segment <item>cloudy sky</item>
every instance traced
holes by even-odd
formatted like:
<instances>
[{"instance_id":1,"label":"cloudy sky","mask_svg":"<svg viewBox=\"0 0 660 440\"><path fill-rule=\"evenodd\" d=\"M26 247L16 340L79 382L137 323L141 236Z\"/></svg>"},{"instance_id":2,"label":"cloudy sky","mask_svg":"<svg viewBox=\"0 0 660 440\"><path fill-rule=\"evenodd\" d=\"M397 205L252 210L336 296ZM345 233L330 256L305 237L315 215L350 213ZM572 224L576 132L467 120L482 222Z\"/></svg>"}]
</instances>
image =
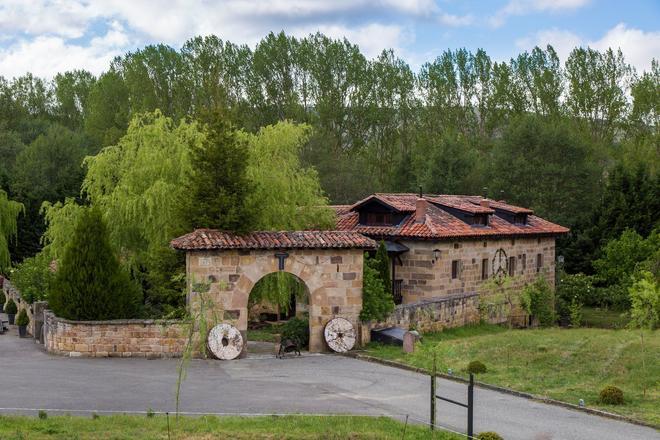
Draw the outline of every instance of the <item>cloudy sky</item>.
<instances>
[{"instance_id":1,"label":"cloudy sky","mask_svg":"<svg viewBox=\"0 0 660 440\"><path fill-rule=\"evenodd\" d=\"M10 78L29 71L40 76L51 77L57 72L82 67L96 74L106 70L113 57L149 44L163 42L177 48L193 35L215 34L224 39L253 46L265 34L282 30L297 37L318 31L333 37L345 37L357 44L368 57L376 56L383 48L393 48L416 69L425 61L431 60L447 48L483 48L496 60L506 60L523 50L539 45L552 44L564 60L575 45L590 46L601 50L608 47L621 48L629 62L639 70L649 69L653 57L660 59L660 1L655 0L293 0L37 0L0 0L0 75Z\"/></svg>"}]
</instances>

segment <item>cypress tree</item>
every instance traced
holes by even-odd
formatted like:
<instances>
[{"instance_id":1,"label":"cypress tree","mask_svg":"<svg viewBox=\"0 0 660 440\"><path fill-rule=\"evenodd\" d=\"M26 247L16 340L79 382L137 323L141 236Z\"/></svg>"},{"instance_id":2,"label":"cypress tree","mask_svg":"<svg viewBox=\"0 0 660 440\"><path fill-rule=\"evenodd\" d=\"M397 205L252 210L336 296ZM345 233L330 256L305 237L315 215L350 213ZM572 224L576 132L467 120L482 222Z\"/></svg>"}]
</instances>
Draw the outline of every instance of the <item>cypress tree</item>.
<instances>
[{"instance_id":1,"label":"cypress tree","mask_svg":"<svg viewBox=\"0 0 660 440\"><path fill-rule=\"evenodd\" d=\"M392 284L390 268L390 261L384 241L381 240L377 251L374 258L374 266L377 270L380 278L383 284L384 289L386 293L392 294Z\"/></svg>"},{"instance_id":2,"label":"cypress tree","mask_svg":"<svg viewBox=\"0 0 660 440\"><path fill-rule=\"evenodd\" d=\"M243 232L249 230L251 217L246 206L246 198L252 187L247 175L248 152L246 143L238 138L233 128L221 112L216 110L203 113L200 117L204 126L206 137L202 145L191 151L192 172L188 178L185 199L181 205L183 209L183 216L189 228L211 228Z\"/></svg>"},{"instance_id":3,"label":"cypress tree","mask_svg":"<svg viewBox=\"0 0 660 440\"><path fill-rule=\"evenodd\" d=\"M75 320L101 320L136 317L138 311L139 297L139 290L136 284L131 281L129 275L122 267L110 244L106 225L99 210L95 208L88 208L81 214L70 241L65 249L49 295L49 304L55 314L63 318Z\"/></svg>"}]
</instances>

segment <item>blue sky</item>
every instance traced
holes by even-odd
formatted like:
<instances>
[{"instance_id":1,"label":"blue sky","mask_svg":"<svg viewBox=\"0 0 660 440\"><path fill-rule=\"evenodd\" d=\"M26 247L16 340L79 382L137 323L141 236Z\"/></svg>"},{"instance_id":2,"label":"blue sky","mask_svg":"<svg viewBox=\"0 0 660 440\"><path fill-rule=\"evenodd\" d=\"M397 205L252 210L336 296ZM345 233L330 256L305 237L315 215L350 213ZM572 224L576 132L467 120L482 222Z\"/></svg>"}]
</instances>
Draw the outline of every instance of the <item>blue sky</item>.
<instances>
[{"instance_id":1,"label":"blue sky","mask_svg":"<svg viewBox=\"0 0 660 440\"><path fill-rule=\"evenodd\" d=\"M621 48L626 58L638 71L648 69L654 57L660 59L660 1L644 0L615 1L611 0L334 0L327 1L307 0L176 0L172 1L154 0L1 0L0 5L0 75L10 78L30 71L39 76L52 77L56 72L76 68L84 68L98 74L105 70L113 57L152 43L165 43L177 48L190 37L214 33L223 39L254 46L267 32L283 30L291 35L302 36L318 31L335 38L345 37L357 44L368 57L375 57L384 48L392 48L416 70L425 62L433 59L445 50L463 47L473 50L483 47L494 60L501 61L539 45L552 44L563 60L577 44L603 50L608 47Z\"/></svg>"}]
</instances>

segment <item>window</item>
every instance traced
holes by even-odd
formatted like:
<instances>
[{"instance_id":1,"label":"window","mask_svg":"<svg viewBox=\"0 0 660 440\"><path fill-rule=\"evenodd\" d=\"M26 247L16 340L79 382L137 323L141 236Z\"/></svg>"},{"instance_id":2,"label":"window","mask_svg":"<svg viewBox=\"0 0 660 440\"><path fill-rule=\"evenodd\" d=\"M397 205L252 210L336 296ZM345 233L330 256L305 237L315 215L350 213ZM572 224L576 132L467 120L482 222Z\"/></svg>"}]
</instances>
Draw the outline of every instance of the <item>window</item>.
<instances>
[{"instance_id":1,"label":"window","mask_svg":"<svg viewBox=\"0 0 660 440\"><path fill-rule=\"evenodd\" d=\"M484 280L488 279L488 259L486 258L484 259L482 259L481 274L481 279Z\"/></svg>"},{"instance_id":2,"label":"window","mask_svg":"<svg viewBox=\"0 0 660 440\"><path fill-rule=\"evenodd\" d=\"M527 215L525 214L515 214L514 217L514 223L516 224L525 225L527 222Z\"/></svg>"},{"instance_id":3,"label":"window","mask_svg":"<svg viewBox=\"0 0 660 440\"><path fill-rule=\"evenodd\" d=\"M509 265L508 270L509 276L513 276L515 275L516 259L515 257L509 257Z\"/></svg>"},{"instance_id":4,"label":"window","mask_svg":"<svg viewBox=\"0 0 660 440\"><path fill-rule=\"evenodd\" d=\"M523 254L522 257L522 267L523 273L526 269L526 254Z\"/></svg>"},{"instance_id":5,"label":"window","mask_svg":"<svg viewBox=\"0 0 660 440\"><path fill-rule=\"evenodd\" d=\"M460 265L460 260L453 260L452 263L452 279L456 279L460 277L460 269L461 263Z\"/></svg>"},{"instance_id":6,"label":"window","mask_svg":"<svg viewBox=\"0 0 660 440\"><path fill-rule=\"evenodd\" d=\"M488 224L488 219L487 215L474 215L472 220L472 224L474 225L481 226L487 226Z\"/></svg>"},{"instance_id":7,"label":"window","mask_svg":"<svg viewBox=\"0 0 660 440\"><path fill-rule=\"evenodd\" d=\"M543 254L539 253L538 252L536 259L536 271L539 272L543 266Z\"/></svg>"},{"instance_id":8,"label":"window","mask_svg":"<svg viewBox=\"0 0 660 440\"><path fill-rule=\"evenodd\" d=\"M388 213L367 213L367 225L381 226L386 225L392 225L392 215Z\"/></svg>"}]
</instances>

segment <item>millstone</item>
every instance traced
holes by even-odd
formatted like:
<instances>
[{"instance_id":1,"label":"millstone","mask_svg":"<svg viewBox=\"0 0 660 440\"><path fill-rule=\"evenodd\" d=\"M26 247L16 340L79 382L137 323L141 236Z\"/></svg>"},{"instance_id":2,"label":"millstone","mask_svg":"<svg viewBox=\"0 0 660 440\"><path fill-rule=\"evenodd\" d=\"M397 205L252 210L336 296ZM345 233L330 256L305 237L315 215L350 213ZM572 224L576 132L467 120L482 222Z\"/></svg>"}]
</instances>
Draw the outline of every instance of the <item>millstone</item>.
<instances>
[{"instance_id":1,"label":"millstone","mask_svg":"<svg viewBox=\"0 0 660 440\"><path fill-rule=\"evenodd\" d=\"M232 360L239 356L243 348L243 339L239 330L231 325L222 323L213 327L209 333L207 340L207 345L209 350L217 359L224 360Z\"/></svg>"},{"instance_id":2,"label":"millstone","mask_svg":"<svg viewBox=\"0 0 660 440\"><path fill-rule=\"evenodd\" d=\"M327 323L324 330L324 337L328 345L333 351L342 353L350 350L354 347L356 340L356 334L352 323L344 318L338 317L339 318L334 318Z\"/></svg>"}]
</instances>

